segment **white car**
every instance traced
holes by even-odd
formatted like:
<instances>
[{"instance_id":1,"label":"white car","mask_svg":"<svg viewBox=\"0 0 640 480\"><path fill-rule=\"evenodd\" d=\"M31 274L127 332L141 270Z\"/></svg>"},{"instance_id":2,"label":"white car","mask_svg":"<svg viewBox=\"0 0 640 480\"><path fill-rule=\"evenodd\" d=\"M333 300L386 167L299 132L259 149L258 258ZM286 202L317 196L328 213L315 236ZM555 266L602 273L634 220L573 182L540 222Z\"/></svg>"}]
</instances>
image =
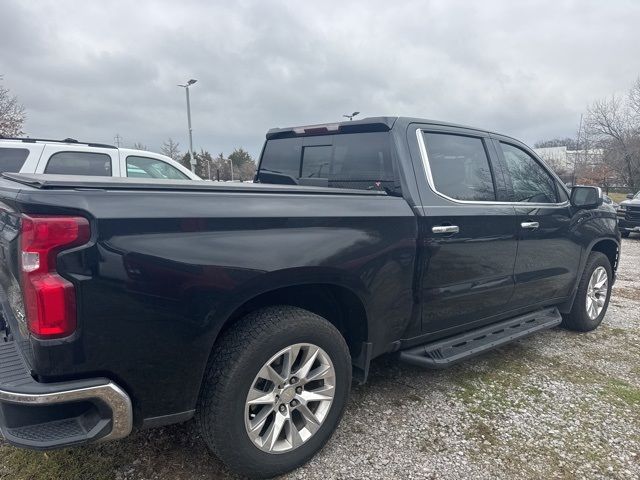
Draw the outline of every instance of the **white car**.
<instances>
[{"instance_id":1,"label":"white car","mask_svg":"<svg viewBox=\"0 0 640 480\"><path fill-rule=\"evenodd\" d=\"M114 146L94 143L83 143L73 139L51 140L24 138L0 138L0 172L39 173L123 177L170 179L201 180L201 178L177 162L166 156L148 151L120 148Z\"/></svg>"}]
</instances>

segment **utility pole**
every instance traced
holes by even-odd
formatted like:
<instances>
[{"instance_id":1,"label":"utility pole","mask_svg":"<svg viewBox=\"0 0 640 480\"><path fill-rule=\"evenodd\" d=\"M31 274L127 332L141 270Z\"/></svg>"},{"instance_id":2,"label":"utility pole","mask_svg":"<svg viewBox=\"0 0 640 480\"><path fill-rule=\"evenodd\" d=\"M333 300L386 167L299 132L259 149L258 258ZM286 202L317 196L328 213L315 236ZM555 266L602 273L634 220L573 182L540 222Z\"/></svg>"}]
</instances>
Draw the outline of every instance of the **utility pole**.
<instances>
[{"instance_id":1,"label":"utility pole","mask_svg":"<svg viewBox=\"0 0 640 480\"><path fill-rule=\"evenodd\" d=\"M120 148L120 142L122 138L118 133L117 133L114 138L114 141L117 147Z\"/></svg>"},{"instance_id":2,"label":"utility pole","mask_svg":"<svg viewBox=\"0 0 640 480\"><path fill-rule=\"evenodd\" d=\"M573 167L572 180L572 187L575 186L576 178L576 166L578 161L578 157L580 149L580 138L582 127L583 118L583 114L581 114L580 119L579 128L577 136L576 145L576 149L574 157Z\"/></svg>"},{"instance_id":3,"label":"utility pole","mask_svg":"<svg viewBox=\"0 0 640 480\"><path fill-rule=\"evenodd\" d=\"M231 181L235 181L234 180L233 163L231 158L229 158L230 167L231 173Z\"/></svg>"},{"instance_id":4,"label":"utility pole","mask_svg":"<svg viewBox=\"0 0 640 480\"><path fill-rule=\"evenodd\" d=\"M189 87L198 81L194 79L190 79L184 85L180 84L179 86L185 88L186 95L187 111L188 126L189 138L189 150L191 170L195 173L196 164L193 153L192 128L191 119L190 100Z\"/></svg>"}]
</instances>

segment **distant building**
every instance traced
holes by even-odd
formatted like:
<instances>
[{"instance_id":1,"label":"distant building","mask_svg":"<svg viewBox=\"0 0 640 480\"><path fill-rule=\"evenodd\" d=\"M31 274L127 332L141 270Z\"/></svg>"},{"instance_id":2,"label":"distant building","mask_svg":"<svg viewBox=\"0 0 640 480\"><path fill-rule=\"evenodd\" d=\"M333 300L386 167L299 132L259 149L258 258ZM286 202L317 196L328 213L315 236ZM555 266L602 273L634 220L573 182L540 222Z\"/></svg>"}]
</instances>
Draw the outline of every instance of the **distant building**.
<instances>
[{"instance_id":1,"label":"distant building","mask_svg":"<svg viewBox=\"0 0 640 480\"><path fill-rule=\"evenodd\" d=\"M564 170L572 170L575 164L586 166L593 166L602 163L604 155L603 149L568 150L566 146L556 147L534 148L535 153L557 171Z\"/></svg>"}]
</instances>

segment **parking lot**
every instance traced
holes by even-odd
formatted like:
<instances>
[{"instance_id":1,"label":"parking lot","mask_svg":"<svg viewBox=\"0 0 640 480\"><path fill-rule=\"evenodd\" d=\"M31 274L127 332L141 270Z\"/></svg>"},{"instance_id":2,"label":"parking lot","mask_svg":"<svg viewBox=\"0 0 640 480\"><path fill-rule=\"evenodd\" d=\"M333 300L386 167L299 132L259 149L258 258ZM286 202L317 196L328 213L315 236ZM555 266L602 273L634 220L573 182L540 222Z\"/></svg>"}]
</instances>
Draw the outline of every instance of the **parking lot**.
<instances>
[{"instance_id":1,"label":"parking lot","mask_svg":"<svg viewBox=\"0 0 640 480\"><path fill-rule=\"evenodd\" d=\"M640 479L640 266L640 238L636 236L624 241L622 258L610 306L603 325L594 333L578 334L559 329L547 331L445 371L428 371L397 363L391 357L375 360L368 384L354 388L342 425L327 446L311 463L286 477L290 479L431 478L435 479L490 478L601 478ZM222 465L209 454L191 423L137 433L121 442L47 453L24 451L0 443L0 479L152 479L231 478Z\"/></svg>"}]
</instances>

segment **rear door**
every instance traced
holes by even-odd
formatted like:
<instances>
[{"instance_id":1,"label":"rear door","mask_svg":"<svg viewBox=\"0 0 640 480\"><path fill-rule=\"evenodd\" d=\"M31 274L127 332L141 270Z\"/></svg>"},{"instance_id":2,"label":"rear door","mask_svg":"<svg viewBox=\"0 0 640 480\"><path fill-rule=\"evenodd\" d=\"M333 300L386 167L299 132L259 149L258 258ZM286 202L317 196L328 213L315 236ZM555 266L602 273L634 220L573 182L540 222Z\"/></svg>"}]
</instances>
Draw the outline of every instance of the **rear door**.
<instances>
[{"instance_id":1,"label":"rear door","mask_svg":"<svg viewBox=\"0 0 640 480\"><path fill-rule=\"evenodd\" d=\"M44 149L37 167L36 173L45 173L71 175L106 176L121 176L118 152L116 148L86 147L86 145L60 144L47 144Z\"/></svg>"},{"instance_id":2,"label":"rear door","mask_svg":"<svg viewBox=\"0 0 640 480\"><path fill-rule=\"evenodd\" d=\"M427 126L408 132L410 136L416 135L420 159L414 166L423 165L426 181L420 195L423 201L422 214L419 218L421 240L419 248L421 306L423 333L445 333L489 322L507 309L514 287L513 272L517 247L514 206L504 202L505 189L501 171L495 168L491 159L496 157L490 138L482 132L463 129L439 129Z\"/></svg>"},{"instance_id":3,"label":"rear door","mask_svg":"<svg viewBox=\"0 0 640 480\"><path fill-rule=\"evenodd\" d=\"M121 171L126 172L126 177L137 178L147 178L170 179L186 180L190 179L187 175L165 161L140 154L141 155L124 155L120 165Z\"/></svg>"},{"instance_id":4,"label":"rear door","mask_svg":"<svg viewBox=\"0 0 640 480\"><path fill-rule=\"evenodd\" d=\"M517 308L552 303L569 295L575 283L581 252L581 248L572 235L572 211L567 193L560 183L527 147L509 138L496 137L494 143L500 160L508 190L516 210L519 243L514 273L515 279L515 288L511 306Z\"/></svg>"}]
</instances>

